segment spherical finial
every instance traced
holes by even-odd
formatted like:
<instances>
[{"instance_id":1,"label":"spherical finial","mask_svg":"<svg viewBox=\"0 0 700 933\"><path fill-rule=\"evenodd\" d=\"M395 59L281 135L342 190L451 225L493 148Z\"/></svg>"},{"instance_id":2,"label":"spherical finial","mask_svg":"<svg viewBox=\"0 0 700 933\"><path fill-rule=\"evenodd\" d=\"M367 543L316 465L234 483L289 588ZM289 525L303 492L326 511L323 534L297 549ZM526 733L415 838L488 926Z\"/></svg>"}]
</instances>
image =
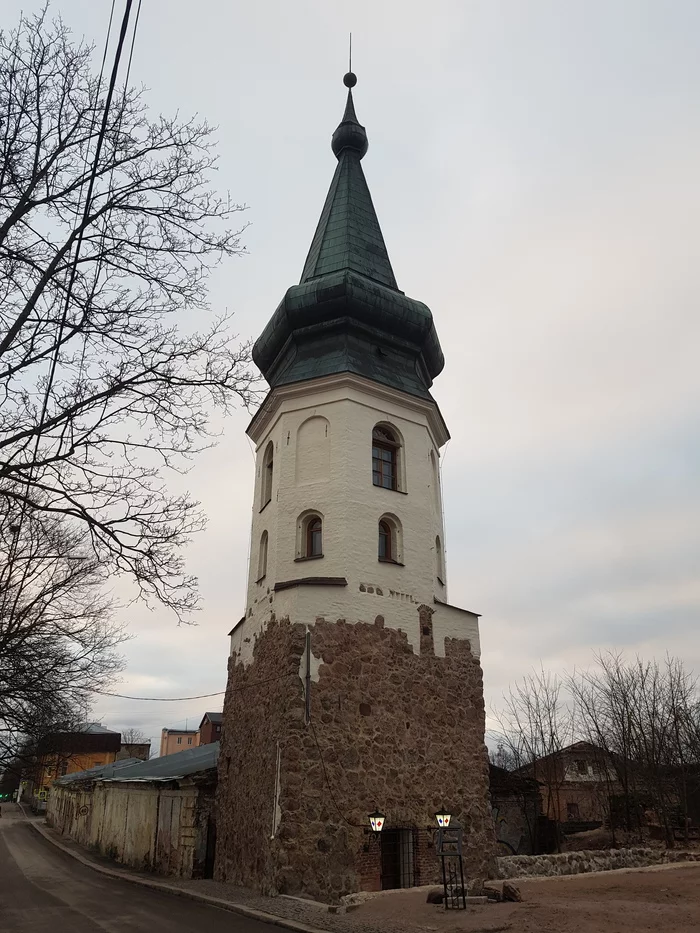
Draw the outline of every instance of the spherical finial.
<instances>
[{"instance_id":1,"label":"spherical finial","mask_svg":"<svg viewBox=\"0 0 700 933\"><path fill-rule=\"evenodd\" d=\"M357 82L357 77L353 72L349 72L344 75L343 82L346 87L351 88L355 86Z\"/></svg>"}]
</instances>

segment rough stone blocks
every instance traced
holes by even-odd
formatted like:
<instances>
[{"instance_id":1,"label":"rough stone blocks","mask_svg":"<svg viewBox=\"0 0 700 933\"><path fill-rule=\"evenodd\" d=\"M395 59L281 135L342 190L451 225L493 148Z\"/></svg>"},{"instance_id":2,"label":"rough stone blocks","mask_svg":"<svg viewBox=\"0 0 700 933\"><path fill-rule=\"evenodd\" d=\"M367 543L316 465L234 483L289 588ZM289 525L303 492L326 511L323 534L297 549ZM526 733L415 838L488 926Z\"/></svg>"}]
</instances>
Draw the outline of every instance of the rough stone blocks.
<instances>
[{"instance_id":1,"label":"rough stone blocks","mask_svg":"<svg viewBox=\"0 0 700 933\"><path fill-rule=\"evenodd\" d=\"M219 766L216 877L271 893L287 893L332 900L345 894L387 886L387 874L397 871L397 858L416 885L438 881L439 867L431 836L435 809L446 803L465 829L465 871L471 891L480 890L483 880L495 873L494 834L488 795L488 763L484 740L484 707L481 669L466 640L445 639L445 657L434 656L430 607L419 607L421 631L420 654L415 652L402 631L387 627L379 616L375 623L318 620L310 626L313 678L310 691L311 720L306 722L303 672L307 626L274 617L256 640L252 663L245 665L231 658ZM367 814L377 807L387 815L383 844L367 833ZM392 856L389 841L400 837L405 841Z\"/></svg>"}]
</instances>

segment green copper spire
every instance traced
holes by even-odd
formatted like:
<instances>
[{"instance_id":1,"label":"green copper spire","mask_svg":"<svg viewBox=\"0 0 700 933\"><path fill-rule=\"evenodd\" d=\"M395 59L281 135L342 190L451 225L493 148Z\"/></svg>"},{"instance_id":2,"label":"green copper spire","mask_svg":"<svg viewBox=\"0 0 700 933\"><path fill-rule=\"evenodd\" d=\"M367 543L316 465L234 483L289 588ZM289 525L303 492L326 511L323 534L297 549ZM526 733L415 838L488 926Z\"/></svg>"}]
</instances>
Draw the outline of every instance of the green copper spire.
<instances>
[{"instance_id":1,"label":"green copper spire","mask_svg":"<svg viewBox=\"0 0 700 933\"><path fill-rule=\"evenodd\" d=\"M338 163L305 264L300 281L304 283L317 277L342 270L351 270L394 289L397 285L372 200L360 162L369 147L365 128L357 121L352 95L352 88L356 83L356 76L350 72L343 78L348 90L347 102L343 119L333 134L331 146Z\"/></svg>"},{"instance_id":2,"label":"green copper spire","mask_svg":"<svg viewBox=\"0 0 700 933\"><path fill-rule=\"evenodd\" d=\"M290 287L253 347L253 359L272 388L347 373L429 400L432 380L443 369L444 359L429 307L399 291L361 165L368 146L366 131L356 118L352 94L356 76L350 72L343 79L349 93L343 118L333 134L331 146L338 162L302 274L300 284Z\"/></svg>"}]
</instances>

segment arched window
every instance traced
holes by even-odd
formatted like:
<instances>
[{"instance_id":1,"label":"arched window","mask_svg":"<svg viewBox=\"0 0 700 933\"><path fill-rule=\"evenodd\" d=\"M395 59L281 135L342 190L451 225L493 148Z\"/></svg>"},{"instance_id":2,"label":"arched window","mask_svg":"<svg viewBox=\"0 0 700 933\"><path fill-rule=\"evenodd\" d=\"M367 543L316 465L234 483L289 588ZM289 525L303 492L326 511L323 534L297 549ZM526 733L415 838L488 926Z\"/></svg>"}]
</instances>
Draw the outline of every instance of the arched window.
<instances>
[{"instance_id":1,"label":"arched window","mask_svg":"<svg viewBox=\"0 0 700 933\"><path fill-rule=\"evenodd\" d=\"M258 583L266 576L268 551L268 532L264 531L261 537L258 558Z\"/></svg>"},{"instance_id":2,"label":"arched window","mask_svg":"<svg viewBox=\"0 0 700 933\"><path fill-rule=\"evenodd\" d=\"M402 538L401 525L397 517L392 515L385 515L380 518L378 525L378 561L400 564L402 560Z\"/></svg>"},{"instance_id":3,"label":"arched window","mask_svg":"<svg viewBox=\"0 0 700 933\"><path fill-rule=\"evenodd\" d=\"M438 581L442 584L444 584L444 557L440 537L436 536L435 542L436 558L436 570Z\"/></svg>"},{"instance_id":4,"label":"arched window","mask_svg":"<svg viewBox=\"0 0 700 933\"><path fill-rule=\"evenodd\" d=\"M263 460L262 473L261 496L261 508L265 506L272 498L272 489L274 458L274 446L271 441L267 446Z\"/></svg>"},{"instance_id":5,"label":"arched window","mask_svg":"<svg viewBox=\"0 0 700 933\"><path fill-rule=\"evenodd\" d=\"M392 536L392 530L387 521L383 520L379 522L378 531L378 557L380 561L393 561Z\"/></svg>"},{"instance_id":6,"label":"arched window","mask_svg":"<svg viewBox=\"0 0 700 933\"><path fill-rule=\"evenodd\" d=\"M310 510L301 514L297 521L296 554L296 560L302 560L312 558L323 557L323 515L315 510Z\"/></svg>"},{"instance_id":7,"label":"arched window","mask_svg":"<svg viewBox=\"0 0 700 933\"><path fill-rule=\"evenodd\" d=\"M318 516L312 518L308 521L306 529L306 557L314 557L321 556L323 551L322 546L322 521Z\"/></svg>"},{"instance_id":8,"label":"arched window","mask_svg":"<svg viewBox=\"0 0 700 933\"><path fill-rule=\"evenodd\" d=\"M394 431L384 425L375 425L372 434L372 473L374 485L389 489L399 490L399 459L400 443Z\"/></svg>"}]
</instances>

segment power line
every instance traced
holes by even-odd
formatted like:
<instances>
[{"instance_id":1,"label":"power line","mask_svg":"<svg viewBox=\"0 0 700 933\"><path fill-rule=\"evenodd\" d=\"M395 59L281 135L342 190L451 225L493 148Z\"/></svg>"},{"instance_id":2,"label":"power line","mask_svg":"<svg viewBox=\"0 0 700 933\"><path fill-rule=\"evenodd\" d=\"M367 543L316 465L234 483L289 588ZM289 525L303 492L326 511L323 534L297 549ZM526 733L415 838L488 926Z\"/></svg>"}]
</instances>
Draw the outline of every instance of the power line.
<instances>
[{"instance_id":1,"label":"power line","mask_svg":"<svg viewBox=\"0 0 700 933\"><path fill-rule=\"evenodd\" d=\"M319 756L326 785L330 795L332 803L343 821L349 826L355 828L363 828L363 827L348 820L341 810L335 798L332 787L329 780L325 764L312 719L309 719L309 723Z\"/></svg>"},{"instance_id":2,"label":"power line","mask_svg":"<svg viewBox=\"0 0 700 933\"><path fill-rule=\"evenodd\" d=\"M102 696L107 696L139 701L168 702L175 702L214 697L223 695L226 691L194 696L169 698L147 697L133 696L116 693L97 690L92 690L90 691Z\"/></svg>"},{"instance_id":3,"label":"power line","mask_svg":"<svg viewBox=\"0 0 700 933\"><path fill-rule=\"evenodd\" d=\"M76 241L76 248L71 268L71 273L67 289L65 306L59 331L59 338L64 325L76 275L80 249L84 236L84 231L92 200L92 194L97 173L102 146L106 133L107 123L119 65L121 57L133 0L127 0L121 27L105 104L102 121L98 134L93 165L90 175L83 217ZM12 343L31 313L31 309L27 309L17 319L0 343L0 354L4 353ZM52 380L50 377L49 388Z\"/></svg>"},{"instance_id":4,"label":"power line","mask_svg":"<svg viewBox=\"0 0 700 933\"><path fill-rule=\"evenodd\" d=\"M139 0L132 35L129 55L124 83L121 108L114 132L115 140L115 146L106 195L107 203L111 199L113 192L113 184L115 172L116 152L116 142L120 133L127 100L128 89L136 36L141 10L142 0ZM99 241L99 250L93 283L85 303L85 322L87 325L89 315L98 285L102 269L107 230L110 220L112 208L110 206L104 213L102 219L102 229ZM82 379L89 338L89 327L86 326L83 335L83 343L80 362L78 369L78 382ZM104 56L98 86L101 88L104 63ZM113 14L115 0L112 0L112 14ZM111 31L112 16L110 16L109 27ZM107 50L105 46L105 58Z\"/></svg>"},{"instance_id":5,"label":"power line","mask_svg":"<svg viewBox=\"0 0 700 933\"><path fill-rule=\"evenodd\" d=\"M160 702L177 702L207 698L224 695L227 691L222 691L201 695L171 698L143 697L127 695L93 689L92 692L102 696L107 696L139 701ZM289 676L298 676L297 672L287 672L287 673L266 679L253 682L233 689L229 692L236 693L255 687L278 681Z\"/></svg>"}]
</instances>

